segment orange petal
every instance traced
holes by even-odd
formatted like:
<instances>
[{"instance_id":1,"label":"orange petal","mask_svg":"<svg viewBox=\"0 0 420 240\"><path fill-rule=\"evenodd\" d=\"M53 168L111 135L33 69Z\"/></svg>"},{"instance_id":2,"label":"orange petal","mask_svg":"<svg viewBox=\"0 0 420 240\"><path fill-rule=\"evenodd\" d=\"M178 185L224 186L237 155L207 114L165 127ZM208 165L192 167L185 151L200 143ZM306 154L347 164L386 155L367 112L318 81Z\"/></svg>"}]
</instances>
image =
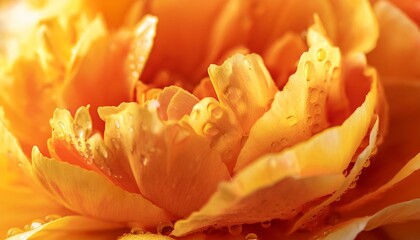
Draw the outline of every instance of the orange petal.
<instances>
[{"instance_id":1,"label":"orange petal","mask_svg":"<svg viewBox=\"0 0 420 240\"><path fill-rule=\"evenodd\" d=\"M210 78L206 77L205 76L200 82L194 89L193 93L197 98L201 99L206 97L210 97L217 98L216 92L215 92L212 84Z\"/></svg>"},{"instance_id":2,"label":"orange petal","mask_svg":"<svg viewBox=\"0 0 420 240\"><path fill-rule=\"evenodd\" d=\"M353 219L326 230L326 236L323 236L323 239L329 240L338 239L344 239L342 240L351 239L355 239L358 234L365 230L368 231L385 225L416 220L420 220L420 199L415 199L413 200L392 205L391 205L381 210L370 216L359 218Z\"/></svg>"},{"instance_id":3,"label":"orange petal","mask_svg":"<svg viewBox=\"0 0 420 240\"><path fill-rule=\"evenodd\" d=\"M368 0L343 0L339 1L331 1L336 16L337 30L334 41L340 48L340 49L344 54L350 52L363 52L365 53L370 51L374 48L379 35L379 31L374 13L370 3Z\"/></svg>"},{"instance_id":4,"label":"orange petal","mask_svg":"<svg viewBox=\"0 0 420 240\"><path fill-rule=\"evenodd\" d=\"M205 137L209 140L211 149L213 149L218 152L230 172L233 170L239 150L242 136L242 133L239 125L232 111L213 98L204 98L194 106L191 115L183 118L182 122L185 122L187 125L192 127L197 134Z\"/></svg>"},{"instance_id":5,"label":"orange petal","mask_svg":"<svg viewBox=\"0 0 420 240\"><path fill-rule=\"evenodd\" d=\"M156 226L159 222L170 218L165 211L157 207L140 195L127 192L116 186L106 178L94 172L83 169L82 168L42 156L36 148L34 148L32 160L34 174L44 188L48 190L55 199L68 208L76 212L84 215L107 221L121 222L142 227L151 227ZM118 204L112 204L117 202Z\"/></svg>"},{"instance_id":6,"label":"orange petal","mask_svg":"<svg viewBox=\"0 0 420 240\"><path fill-rule=\"evenodd\" d=\"M197 79L191 79L191 75L196 71L205 72L205 69L196 69L197 65L205 58L205 52L209 35L209 29L214 22L214 18L219 12L225 1L220 0L208 2L192 2L184 0L180 1L179 0L165 1L159 0L150 2L149 7L150 13L158 17L159 21L156 37L155 46L152 52L145 71L143 79L147 79L147 83L154 79L158 73L157 69L165 69L169 72L174 72L178 74L180 78L189 81L184 81L195 85L203 76ZM168 41L168 39L173 39L173 41Z\"/></svg>"},{"instance_id":7,"label":"orange petal","mask_svg":"<svg viewBox=\"0 0 420 240\"><path fill-rule=\"evenodd\" d=\"M52 239L50 240L69 239L116 239L122 232L124 225L113 222L105 222L95 219L82 216L66 216L44 224L32 230L11 236L6 240L35 239Z\"/></svg>"},{"instance_id":8,"label":"orange petal","mask_svg":"<svg viewBox=\"0 0 420 240\"><path fill-rule=\"evenodd\" d=\"M133 172L140 190L143 195L152 202L178 216L184 216L197 209L206 201L219 182L230 177L226 168L215 151L211 150L208 142L205 138L195 134L175 123L165 123L158 116L155 104L152 100L146 108L134 103L126 103L115 109L114 118L128 119L128 121L121 125L120 129L110 136L114 139L113 144L124 152Z\"/></svg>"},{"instance_id":9,"label":"orange petal","mask_svg":"<svg viewBox=\"0 0 420 240\"><path fill-rule=\"evenodd\" d=\"M99 106L110 105L118 105L119 103L132 100L134 92L135 83L139 78L152 46L155 33L155 28L157 21L156 17L147 16L131 31L123 30L111 35L93 36L93 40L89 39L95 31L88 32L80 40L80 47L76 48L75 62L70 71L69 76L64 83L61 89L62 101L59 106L68 109L73 112L80 106L90 104L94 111L92 115L94 125L101 123L95 111ZM83 54L83 45L85 40L87 42L84 47L87 54Z\"/></svg>"},{"instance_id":10,"label":"orange petal","mask_svg":"<svg viewBox=\"0 0 420 240\"><path fill-rule=\"evenodd\" d=\"M220 102L225 105L230 107L237 117L245 133L249 132L250 128L255 122L266 110L267 106L274 96L277 91L273 81L262 60L257 54L245 55L236 54L224 62L221 66L211 65L209 68L209 75L214 87Z\"/></svg>"},{"instance_id":11,"label":"orange petal","mask_svg":"<svg viewBox=\"0 0 420 240\"><path fill-rule=\"evenodd\" d=\"M303 140L324 129L328 126L326 110L326 104L327 94L334 70L340 65L340 55L338 49L331 47L324 42L320 42L310 48L308 52L304 53L299 61L298 67L295 74L290 77L284 89L276 94L273 101L266 106L269 110L257 120L251 129L249 137L239 155L235 171L244 167L253 160L262 155L269 152L278 152ZM254 114L257 111L249 110L250 114Z\"/></svg>"},{"instance_id":12,"label":"orange petal","mask_svg":"<svg viewBox=\"0 0 420 240\"><path fill-rule=\"evenodd\" d=\"M262 56L264 60L265 64L273 77L278 88L282 89L287 82L288 78L296 71L296 67L300 58L301 54L307 50L306 46L300 35L293 33L287 33L277 40L270 46L267 49Z\"/></svg>"},{"instance_id":13,"label":"orange petal","mask_svg":"<svg viewBox=\"0 0 420 240\"><path fill-rule=\"evenodd\" d=\"M378 122L378 118L370 134L369 144L358 156L354 163L354 164L342 185L330 196L324 201L303 214L294 224L291 230L292 233L297 230L311 221L316 220L316 216L320 214L326 207L330 205L335 201L339 201L341 196L347 191L352 188L354 188L354 184L356 183L358 177L361 173L363 168L369 160L370 157L377 143L377 139L379 120Z\"/></svg>"},{"instance_id":14,"label":"orange petal","mask_svg":"<svg viewBox=\"0 0 420 240\"><path fill-rule=\"evenodd\" d=\"M420 26L420 4L418 1L414 0L391 0L391 2L402 10L415 22L416 22L417 26Z\"/></svg>"},{"instance_id":15,"label":"orange petal","mask_svg":"<svg viewBox=\"0 0 420 240\"><path fill-rule=\"evenodd\" d=\"M376 47L368 56L369 63L377 68L379 73L384 76L390 76L405 77L404 79L411 77L420 77L420 31L418 26L413 22L400 10L387 1L378 1L374 7L376 16L377 16L380 27L380 36ZM399 78L390 79L388 78L384 78L385 82L399 81Z\"/></svg>"}]
</instances>

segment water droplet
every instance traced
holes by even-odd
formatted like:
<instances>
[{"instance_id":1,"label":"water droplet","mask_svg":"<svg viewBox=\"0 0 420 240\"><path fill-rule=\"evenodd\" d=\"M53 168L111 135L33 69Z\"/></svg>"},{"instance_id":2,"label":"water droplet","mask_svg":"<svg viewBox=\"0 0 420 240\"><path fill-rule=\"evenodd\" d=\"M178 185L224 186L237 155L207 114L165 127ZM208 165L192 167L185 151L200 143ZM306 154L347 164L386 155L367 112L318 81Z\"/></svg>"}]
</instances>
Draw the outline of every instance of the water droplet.
<instances>
[{"instance_id":1,"label":"water droplet","mask_svg":"<svg viewBox=\"0 0 420 240\"><path fill-rule=\"evenodd\" d=\"M370 160L369 159L367 160L366 161L363 166L365 168L369 167L370 165Z\"/></svg>"},{"instance_id":2,"label":"water droplet","mask_svg":"<svg viewBox=\"0 0 420 240\"><path fill-rule=\"evenodd\" d=\"M349 185L349 189L354 189L355 188L357 184L356 181L354 181Z\"/></svg>"},{"instance_id":3,"label":"water droplet","mask_svg":"<svg viewBox=\"0 0 420 240\"><path fill-rule=\"evenodd\" d=\"M119 120L115 120L115 126L118 130L120 128L120 124Z\"/></svg>"},{"instance_id":4,"label":"water droplet","mask_svg":"<svg viewBox=\"0 0 420 240\"><path fill-rule=\"evenodd\" d=\"M111 142L114 148L118 150L119 148L119 144L118 139L113 137L112 139L111 137Z\"/></svg>"},{"instance_id":5,"label":"water droplet","mask_svg":"<svg viewBox=\"0 0 420 240\"><path fill-rule=\"evenodd\" d=\"M210 136L214 136L218 134L219 133L219 129L213 124L211 123L206 123L203 128L203 133Z\"/></svg>"},{"instance_id":6,"label":"water droplet","mask_svg":"<svg viewBox=\"0 0 420 240\"><path fill-rule=\"evenodd\" d=\"M58 219L62 217L61 216L56 214L50 214L52 215L48 215L44 218L46 222L50 222Z\"/></svg>"},{"instance_id":7,"label":"water droplet","mask_svg":"<svg viewBox=\"0 0 420 240\"><path fill-rule=\"evenodd\" d=\"M247 240L258 240L258 236L254 233L248 233L245 238Z\"/></svg>"},{"instance_id":8,"label":"water droplet","mask_svg":"<svg viewBox=\"0 0 420 240\"><path fill-rule=\"evenodd\" d=\"M85 130L80 126L76 124L73 127L74 131L77 137L81 139L85 137Z\"/></svg>"},{"instance_id":9,"label":"water droplet","mask_svg":"<svg viewBox=\"0 0 420 240\"><path fill-rule=\"evenodd\" d=\"M288 123L290 126L294 126L296 125L298 121L296 117L297 116L291 115L287 117L286 118L286 119Z\"/></svg>"},{"instance_id":10,"label":"water droplet","mask_svg":"<svg viewBox=\"0 0 420 240\"><path fill-rule=\"evenodd\" d=\"M209 103L208 110L213 117L217 119L221 118L223 114L223 110L220 107L213 103L211 103L210 105Z\"/></svg>"},{"instance_id":11,"label":"water droplet","mask_svg":"<svg viewBox=\"0 0 420 240\"><path fill-rule=\"evenodd\" d=\"M337 202L341 200L341 197L340 196L336 198L335 201Z\"/></svg>"},{"instance_id":12,"label":"water droplet","mask_svg":"<svg viewBox=\"0 0 420 240\"><path fill-rule=\"evenodd\" d=\"M192 118L195 119L199 119L201 115L201 110L197 108L195 109L193 109L191 115Z\"/></svg>"},{"instance_id":13,"label":"water droplet","mask_svg":"<svg viewBox=\"0 0 420 240\"><path fill-rule=\"evenodd\" d=\"M10 228L7 233L7 237L11 237L18 234L23 233L23 230L19 228Z\"/></svg>"},{"instance_id":14,"label":"water droplet","mask_svg":"<svg viewBox=\"0 0 420 240\"><path fill-rule=\"evenodd\" d=\"M241 91L238 89L234 87L228 87L226 91L227 98L233 103L235 104L236 103L241 99L242 95Z\"/></svg>"},{"instance_id":15,"label":"water droplet","mask_svg":"<svg viewBox=\"0 0 420 240\"><path fill-rule=\"evenodd\" d=\"M324 67L326 72L328 72L330 70L331 66L332 65L330 61L329 60L325 62Z\"/></svg>"},{"instance_id":16,"label":"water droplet","mask_svg":"<svg viewBox=\"0 0 420 240\"><path fill-rule=\"evenodd\" d=\"M97 151L100 155L101 156L106 159L107 157L108 159L108 154L107 150L103 147L101 146L97 146L96 149Z\"/></svg>"},{"instance_id":17,"label":"water droplet","mask_svg":"<svg viewBox=\"0 0 420 240\"><path fill-rule=\"evenodd\" d=\"M160 222L157 227L157 232L162 235L171 235L169 234L173 231L173 227L174 227L172 222L168 221L162 221L164 222Z\"/></svg>"},{"instance_id":18,"label":"water droplet","mask_svg":"<svg viewBox=\"0 0 420 240\"><path fill-rule=\"evenodd\" d=\"M133 234L144 234L145 232L142 228L138 227L133 227L132 229L131 227L130 233Z\"/></svg>"},{"instance_id":19,"label":"water droplet","mask_svg":"<svg viewBox=\"0 0 420 240\"><path fill-rule=\"evenodd\" d=\"M133 115L130 113L126 114L128 115L128 119L131 120L133 119Z\"/></svg>"},{"instance_id":20,"label":"water droplet","mask_svg":"<svg viewBox=\"0 0 420 240\"><path fill-rule=\"evenodd\" d=\"M146 155L142 154L140 156L140 160L143 166L147 166L148 162L149 162L149 159Z\"/></svg>"},{"instance_id":21,"label":"water droplet","mask_svg":"<svg viewBox=\"0 0 420 240\"><path fill-rule=\"evenodd\" d=\"M241 234L242 230L242 225L232 225L228 227L228 230L231 235L237 235Z\"/></svg>"},{"instance_id":22,"label":"water droplet","mask_svg":"<svg viewBox=\"0 0 420 240\"><path fill-rule=\"evenodd\" d=\"M43 225L46 222L42 219L35 219L37 220L33 220L29 227L31 231L32 230L35 229Z\"/></svg>"},{"instance_id":23,"label":"water droplet","mask_svg":"<svg viewBox=\"0 0 420 240\"><path fill-rule=\"evenodd\" d=\"M348 175L348 170L346 168L343 172L343 175L346 176Z\"/></svg>"},{"instance_id":24,"label":"water droplet","mask_svg":"<svg viewBox=\"0 0 420 240\"><path fill-rule=\"evenodd\" d=\"M277 141L275 141L271 143L271 147L272 151L276 152L280 150L281 148L281 143Z\"/></svg>"},{"instance_id":25,"label":"water droplet","mask_svg":"<svg viewBox=\"0 0 420 240\"><path fill-rule=\"evenodd\" d=\"M261 226L264 228L269 228L271 225L271 221L269 220L267 221L265 221L261 222Z\"/></svg>"},{"instance_id":26,"label":"water droplet","mask_svg":"<svg viewBox=\"0 0 420 240\"><path fill-rule=\"evenodd\" d=\"M325 60L326 56L326 52L325 49L321 48L319 50L318 48L317 55L317 60L321 62L321 61Z\"/></svg>"},{"instance_id":27,"label":"water droplet","mask_svg":"<svg viewBox=\"0 0 420 240\"><path fill-rule=\"evenodd\" d=\"M309 61L308 60L305 64L304 69L304 74L306 78L307 81L309 81L314 77L315 73L315 68L313 63Z\"/></svg>"},{"instance_id":28,"label":"water droplet","mask_svg":"<svg viewBox=\"0 0 420 240\"><path fill-rule=\"evenodd\" d=\"M310 103L316 103L318 101L319 97L319 93L317 89L315 88L310 88L309 91L309 99Z\"/></svg>"}]
</instances>

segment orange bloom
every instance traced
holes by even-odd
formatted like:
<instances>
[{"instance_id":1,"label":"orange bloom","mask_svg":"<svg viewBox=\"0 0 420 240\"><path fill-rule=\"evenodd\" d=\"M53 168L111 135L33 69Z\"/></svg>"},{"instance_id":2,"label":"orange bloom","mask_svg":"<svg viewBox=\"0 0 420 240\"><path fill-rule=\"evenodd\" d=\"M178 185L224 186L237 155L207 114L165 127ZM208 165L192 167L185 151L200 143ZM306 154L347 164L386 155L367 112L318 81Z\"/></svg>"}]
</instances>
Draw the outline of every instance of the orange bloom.
<instances>
[{"instance_id":1,"label":"orange bloom","mask_svg":"<svg viewBox=\"0 0 420 240\"><path fill-rule=\"evenodd\" d=\"M391 3L386 1L349 0L281 1L141 1L100 2L96 1L28 1L0 3L0 64L0 141L0 231L8 239L306 239L401 238L420 235L415 227L420 217L420 192L415 187L419 166L420 107L419 62L420 32L414 2ZM394 32L404 35L403 41Z\"/></svg>"}]
</instances>

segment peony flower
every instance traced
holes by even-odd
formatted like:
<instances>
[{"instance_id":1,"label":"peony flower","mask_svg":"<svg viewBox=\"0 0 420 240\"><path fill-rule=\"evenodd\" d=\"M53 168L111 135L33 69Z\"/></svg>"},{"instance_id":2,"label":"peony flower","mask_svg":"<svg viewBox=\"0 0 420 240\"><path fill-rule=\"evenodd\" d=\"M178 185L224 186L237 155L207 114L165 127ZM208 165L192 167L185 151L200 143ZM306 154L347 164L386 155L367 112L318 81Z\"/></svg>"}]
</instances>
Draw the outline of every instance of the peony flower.
<instances>
[{"instance_id":1,"label":"peony flower","mask_svg":"<svg viewBox=\"0 0 420 240\"><path fill-rule=\"evenodd\" d=\"M418 124L420 105L416 55L420 42L415 12L405 2L395 6L391 2L347 1L213 1L205 2L161 1L134 1L108 2L64 1L34 1L2 3L0 31L4 39L0 40L0 107L0 173L0 230L7 239L301 239L407 238L417 235L419 194L415 187L419 166ZM405 45L391 32L400 32L409 44ZM22 20L24 13L31 21Z\"/></svg>"}]
</instances>

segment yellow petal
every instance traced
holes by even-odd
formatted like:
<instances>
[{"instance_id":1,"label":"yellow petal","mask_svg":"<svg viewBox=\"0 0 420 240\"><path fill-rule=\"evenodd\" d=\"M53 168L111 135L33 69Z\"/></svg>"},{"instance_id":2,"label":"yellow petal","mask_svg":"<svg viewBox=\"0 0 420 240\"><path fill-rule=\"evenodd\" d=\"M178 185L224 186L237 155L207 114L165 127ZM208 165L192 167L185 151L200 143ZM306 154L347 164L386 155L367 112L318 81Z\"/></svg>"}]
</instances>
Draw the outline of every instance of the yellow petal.
<instances>
[{"instance_id":1,"label":"yellow petal","mask_svg":"<svg viewBox=\"0 0 420 240\"><path fill-rule=\"evenodd\" d=\"M331 1L336 16L337 30L335 37L336 38L334 42L338 45L343 53L354 52L370 52L374 47L379 35L379 31L375 17L375 15L368 0L343 0L341 1Z\"/></svg>"},{"instance_id":2,"label":"yellow petal","mask_svg":"<svg viewBox=\"0 0 420 240\"><path fill-rule=\"evenodd\" d=\"M326 109L326 104L327 94L334 70L340 65L340 55L338 49L330 46L323 42L320 42L310 48L308 52L304 53L301 57L295 74L290 77L286 85L282 91L276 93L273 101L267 106L269 110L262 115L255 123L252 127L250 132L249 137L239 155L235 171L239 170L258 157L269 152L278 152L287 147L292 146L297 143L328 127ZM251 109L247 104L250 114L253 114L257 111Z\"/></svg>"},{"instance_id":3,"label":"yellow petal","mask_svg":"<svg viewBox=\"0 0 420 240\"><path fill-rule=\"evenodd\" d=\"M185 115L189 115L194 105L198 103L198 99L193 95L189 93L183 89L175 86L171 86L166 88L158 95L157 99L159 103L159 107L158 109L160 117L164 120L179 120Z\"/></svg>"},{"instance_id":4,"label":"yellow petal","mask_svg":"<svg viewBox=\"0 0 420 240\"><path fill-rule=\"evenodd\" d=\"M120 222L143 227L151 227L155 226L160 222L169 218L165 211L157 207L140 195L127 192L116 186L103 176L98 174L64 162L59 162L54 159L50 159L43 156L35 148L33 152L32 161L34 174L43 187L50 192L52 196L64 206L78 213L88 216L107 221Z\"/></svg>"},{"instance_id":5,"label":"yellow petal","mask_svg":"<svg viewBox=\"0 0 420 240\"><path fill-rule=\"evenodd\" d=\"M197 134L205 137L209 140L211 148L218 152L230 172L232 171L235 165L238 153L239 153L241 140L242 136L242 132L238 122L237 123L236 118L231 110L223 105L213 98L204 98L194 106L190 115L183 118L182 122L192 127Z\"/></svg>"},{"instance_id":6,"label":"yellow petal","mask_svg":"<svg viewBox=\"0 0 420 240\"><path fill-rule=\"evenodd\" d=\"M178 216L184 216L197 209L204 203L215 190L219 182L230 178L228 171L217 153L210 149L209 142L204 138L181 126L177 122L170 123L164 122L159 118L156 107L157 101L151 101L146 107L142 107L135 103L122 104L119 108L101 108L101 111L116 112L106 117L107 121L105 137L105 142L121 152L118 160L129 162L138 186L142 194L148 199L159 206ZM111 119L127 119L118 129ZM103 118L106 113L100 113ZM196 194L198 190L201 194Z\"/></svg>"},{"instance_id":7,"label":"yellow petal","mask_svg":"<svg viewBox=\"0 0 420 240\"><path fill-rule=\"evenodd\" d=\"M339 239L344 239L342 240L351 239L355 239L358 234L365 230L368 231L384 225L397 223L411 221L420 219L420 199L415 199L413 200L392 205L391 205L381 210L370 216L350 220L347 222L338 225L332 228L327 230L327 235L324 239L328 240Z\"/></svg>"},{"instance_id":8,"label":"yellow petal","mask_svg":"<svg viewBox=\"0 0 420 240\"><path fill-rule=\"evenodd\" d=\"M420 31L418 26L414 23L400 10L387 1L378 1L374 7L376 16L377 16L380 28L380 36L376 48L368 55L368 59L371 64L376 67L381 75L388 76L392 76L409 77L420 77ZM393 81L399 81L399 78L389 79L384 77L384 81L388 82Z\"/></svg>"},{"instance_id":9,"label":"yellow petal","mask_svg":"<svg viewBox=\"0 0 420 240\"><path fill-rule=\"evenodd\" d=\"M44 224L32 230L11 236L6 240L35 239L50 239L48 240L71 239L116 239L121 233L124 228L124 225L113 222L105 222L95 219L82 216L66 216Z\"/></svg>"},{"instance_id":10,"label":"yellow petal","mask_svg":"<svg viewBox=\"0 0 420 240\"><path fill-rule=\"evenodd\" d=\"M209 75L214 87L220 102L225 105L230 107L237 117L241 125L244 132L247 133L255 122L266 110L267 106L274 96L277 90L272 79L261 58L255 54L245 56L237 54L227 60L220 66L211 65L209 68Z\"/></svg>"}]
</instances>

